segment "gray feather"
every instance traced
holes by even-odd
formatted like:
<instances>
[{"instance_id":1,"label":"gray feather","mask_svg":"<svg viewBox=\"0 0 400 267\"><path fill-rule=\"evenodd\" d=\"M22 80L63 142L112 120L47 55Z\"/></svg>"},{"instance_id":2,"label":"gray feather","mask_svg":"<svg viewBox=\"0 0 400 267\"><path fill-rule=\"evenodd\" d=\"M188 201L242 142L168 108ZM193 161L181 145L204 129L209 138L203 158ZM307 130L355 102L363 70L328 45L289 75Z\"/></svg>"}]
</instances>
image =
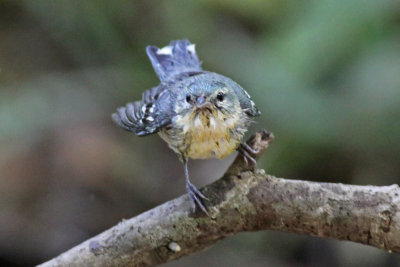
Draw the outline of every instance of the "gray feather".
<instances>
[{"instance_id":1,"label":"gray feather","mask_svg":"<svg viewBox=\"0 0 400 267\"><path fill-rule=\"evenodd\" d=\"M158 86L144 92L141 101L136 101L132 103L128 103L125 107L119 107L116 113L112 114L112 118L115 123L124 129L134 133L139 136L144 136L158 132L160 128L170 123L171 119L171 112L167 112L166 109L170 110L170 95L168 90L161 86Z\"/></svg>"},{"instance_id":2,"label":"gray feather","mask_svg":"<svg viewBox=\"0 0 400 267\"><path fill-rule=\"evenodd\" d=\"M261 113L256 106L254 102L251 98L250 96L241 86L231 79L225 76L216 73L210 72L205 72L208 77L206 79L210 81L215 81L224 82L230 85L232 89L238 97L242 110L249 116L252 117L256 117L260 115Z\"/></svg>"},{"instance_id":3,"label":"gray feather","mask_svg":"<svg viewBox=\"0 0 400 267\"><path fill-rule=\"evenodd\" d=\"M248 94L242 87L232 80L222 75L202 70L198 57L195 51L194 45L187 40L179 40L177 41L171 41L169 45L160 49L154 46L147 46L147 53L157 74L161 81L160 85L152 88L144 92L142 96L142 100L126 104L126 106L118 108L116 112L112 116L113 121L125 130L132 132L139 136L143 136L156 133L164 127L170 125L175 115L178 98L183 104L185 95L184 91L195 84L199 93L205 92L218 83L229 85L238 98L242 111L251 118L259 115L260 113Z\"/></svg>"},{"instance_id":4,"label":"gray feather","mask_svg":"<svg viewBox=\"0 0 400 267\"><path fill-rule=\"evenodd\" d=\"M159 78L162 83L166 82L170 80L174 77L180 74L185 73L194 73L202 71L201 64L196 53L194 44L191 44L187 39L183 40L171 41L169 45L160 49L160 48L153 46L149 46L145 49L150 59L154 69Z\"/></svg>"}]
</instances>

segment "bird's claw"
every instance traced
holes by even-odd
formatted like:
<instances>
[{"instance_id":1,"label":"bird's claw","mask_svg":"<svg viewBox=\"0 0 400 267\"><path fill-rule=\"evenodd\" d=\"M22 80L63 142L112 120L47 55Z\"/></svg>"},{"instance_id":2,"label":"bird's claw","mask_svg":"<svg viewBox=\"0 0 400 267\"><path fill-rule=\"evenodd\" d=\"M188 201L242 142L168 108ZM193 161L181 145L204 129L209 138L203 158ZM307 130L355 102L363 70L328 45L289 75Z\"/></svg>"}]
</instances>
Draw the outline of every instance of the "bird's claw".
<instances>
[{"instance_id":1,"label":"bird's claw","mask_svg":"<svg viewBox=\"0 0 400 267\"><path fill-rule=\"evenodd\" d=\"M205 195L192 184L189 181L186 185L186 188L191 201L193 206L193 210L195 211L197 206L206 214L209 216L209 214L201 199L209 200Z\"/></svg>"},{"instance_id":2,"label":"bird's claw","mask_svg":"<svg viewBox=\"0 0 400 267\"><path fill-rule=\"evenodd\" d=\"M245 162L248 167L249 163L249 159L255 166L257 164L256 159L250 154L258 154L259 152L259 150L253 148L246 143L241 143L238 148L238 152L242 155Z\"/></svg>"}]
</instances>

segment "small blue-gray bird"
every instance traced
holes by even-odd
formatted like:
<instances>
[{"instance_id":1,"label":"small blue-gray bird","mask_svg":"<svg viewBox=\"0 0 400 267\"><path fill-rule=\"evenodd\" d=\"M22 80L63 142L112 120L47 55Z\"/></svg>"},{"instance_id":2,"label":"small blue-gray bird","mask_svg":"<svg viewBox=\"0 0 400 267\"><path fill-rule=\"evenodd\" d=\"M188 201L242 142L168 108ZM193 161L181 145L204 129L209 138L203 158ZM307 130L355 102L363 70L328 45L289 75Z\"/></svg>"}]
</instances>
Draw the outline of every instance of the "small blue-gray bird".
<instances>
[{"instance_id":1,"label":"small blue-gray bird","mask_svg":"<svg viewBox=\"0 0 400 267\"><path fill-rule=\"evenodd\" d=\"M245 143L241 144L243 137L254 117L258 116L260 113L246 91L234 81L224 76L203 70L195 49L195 45L186 40L177 40L162 48L148 46L146 50L155 71L161 82L158 86L151 88L143 93L142 100L127 104L123 107L118 108L116 113L112 114L113 121L121 127L140 136L158 133L178 155L184 166L186 181L186 189L194 207L198 206L203 211L208 214L202 200L208 198L189 181L188 165L188 159L224 158L236 150L244 156L245 160L255 161L249 152L256 153Z\"/></svg>"}]
</instances>

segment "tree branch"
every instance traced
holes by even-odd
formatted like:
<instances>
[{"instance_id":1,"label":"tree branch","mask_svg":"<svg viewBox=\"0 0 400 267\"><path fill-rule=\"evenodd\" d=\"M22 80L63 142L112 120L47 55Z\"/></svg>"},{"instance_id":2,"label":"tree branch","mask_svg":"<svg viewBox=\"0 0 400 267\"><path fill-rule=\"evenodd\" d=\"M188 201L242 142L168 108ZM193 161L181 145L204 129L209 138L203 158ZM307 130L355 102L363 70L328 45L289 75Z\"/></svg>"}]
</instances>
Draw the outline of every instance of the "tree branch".
<instances>
[{"instance_id":1,"label":"tree branch","mask_svg":"<svg viewBox=\"0 0 400 267\"><path fill-rule=\"evenodd\" d=\"M251 165L246 165L239 155L222 178L202 189L203 193L211 200L205 203L211 215L210 218L200 211L192 212L189 198L185 195L165 203L133 218L121 222L117 225L39 266L149 266L167 262L201 250L228 236L245 231L275 230L357 242L394 252L400 253L400 190L398 185L384 186L362 186L328 183L321 183L297 180L290 180L271 176ZM250 146L259 151L254 157L259 157L273 139L273 135L265 131L261 131L247 141Z\"/></svg>"}]
</instances>

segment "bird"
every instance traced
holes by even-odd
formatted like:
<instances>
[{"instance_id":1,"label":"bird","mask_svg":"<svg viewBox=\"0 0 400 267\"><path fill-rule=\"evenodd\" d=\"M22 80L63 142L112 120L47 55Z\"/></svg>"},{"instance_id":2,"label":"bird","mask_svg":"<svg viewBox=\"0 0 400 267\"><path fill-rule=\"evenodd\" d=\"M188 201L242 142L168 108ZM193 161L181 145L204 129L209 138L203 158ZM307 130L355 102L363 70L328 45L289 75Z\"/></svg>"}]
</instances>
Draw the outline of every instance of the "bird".
<instances>
[{"instance_id":1,"label":"bird","mask_svg":"<svg viewBox=\"0 0 400 267\"><path fill-rule=\"evenodd\" d=\"M255 159L250 155L258 152L242 141L249 126L260 113L250 96L240 85L228 77L212 72L203 70L194 45L187 39L171 41L166 47L147 46L146 51L156 74L160 80L160 84L143 92L141 100L130 102L116 110L112 115L112 120L120 127L141 137L157 133L177 155L183 164L186 182L186 189L195 211L198 206L203 212L208 213L203 201L209 200L198 188L191 183L188 168L188 159L224 158L236 151L242 154L246 163L250 160L255 163Z\"/></svg>"}]
</instances>

